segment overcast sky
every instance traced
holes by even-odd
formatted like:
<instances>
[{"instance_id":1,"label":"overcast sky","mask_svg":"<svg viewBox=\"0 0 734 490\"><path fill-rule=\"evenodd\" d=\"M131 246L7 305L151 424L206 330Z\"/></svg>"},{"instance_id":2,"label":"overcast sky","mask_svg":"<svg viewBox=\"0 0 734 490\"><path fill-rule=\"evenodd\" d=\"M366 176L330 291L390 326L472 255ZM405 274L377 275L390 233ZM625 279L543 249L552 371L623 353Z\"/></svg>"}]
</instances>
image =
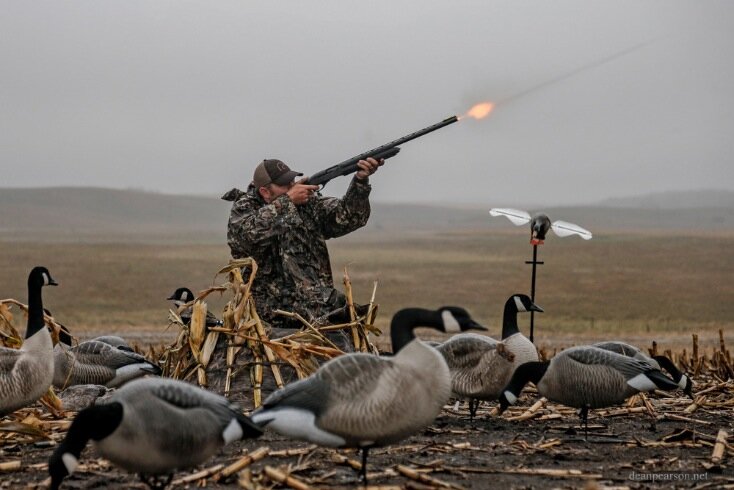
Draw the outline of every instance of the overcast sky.
<instances>
[{"instance_id":1,"label":"overcast sky","mask_svg":"<svg viewBox=\"0 0 734 490\"><path fill-rule=\"evenodd\" d=\"M97 186L216 196L233 186L246 187L255 165L264 158L279 158L308 174L487 101L499 102L489 117L480 121L467 119L409 143L373 177L373 199L381 201L454 202L520 206L583 203L613 197L678 189L734 188L734 2L692 1L389 1L308 1L262 2L195 0L54 1L4 0L0 12L0 187ZM329 184L326 194L341 194L348 178ZM516 95L560 77L558 81L513 99Z\"/></svg>"}]
</instances>

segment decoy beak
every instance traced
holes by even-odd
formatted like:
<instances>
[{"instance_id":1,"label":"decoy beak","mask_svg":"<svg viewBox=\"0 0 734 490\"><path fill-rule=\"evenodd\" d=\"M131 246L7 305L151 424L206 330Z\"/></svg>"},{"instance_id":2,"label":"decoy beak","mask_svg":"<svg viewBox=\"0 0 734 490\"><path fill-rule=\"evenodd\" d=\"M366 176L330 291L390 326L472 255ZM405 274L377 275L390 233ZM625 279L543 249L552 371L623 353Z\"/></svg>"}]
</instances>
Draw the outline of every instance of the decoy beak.
<instances>
[{"instance_id":1,"label":"decoy beak","mask_svg":"<svg viewBox=\"0 0 734 490\"><path fill-rule=\"evenodd\" d=\"M488 331L489 329L474 321L472 321L469 328L475 330L484 331Z\"/></svg>"}]
</instances>

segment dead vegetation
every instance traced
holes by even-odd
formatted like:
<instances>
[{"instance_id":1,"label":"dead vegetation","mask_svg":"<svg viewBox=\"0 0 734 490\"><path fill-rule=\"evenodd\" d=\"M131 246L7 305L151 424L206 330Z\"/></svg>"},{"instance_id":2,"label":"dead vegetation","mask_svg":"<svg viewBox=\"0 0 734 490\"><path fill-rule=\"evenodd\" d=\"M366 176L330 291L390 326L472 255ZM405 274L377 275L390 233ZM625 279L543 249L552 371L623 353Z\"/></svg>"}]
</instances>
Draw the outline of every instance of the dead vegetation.
<instances>
[{"instance_id":1,"label":"dead vegetation","mask_svg":"<svg viewBox=\"0 0 734 490\"><path fill-rule=\"evenodd\" d=\"M343 349L330 339L329 334L338 331L346 331L350 340L349 351L379 353L371 342L369 333L380 335L380 331L373 326L378 306L374 303L376 284L365 315L358 316L353 302L349 277L345 269L344 282L351 322L338 325L325 325L309 322L298 314L282 311L278 313L298 320L302 325L301 330L287 330L275 339L271 327L260 319L250 290L257 271L257 264L250 259L232 261L218 272L216 276L227 275L224 283L201 292L183 308L193 308L189 326L184 324L177 312L169 311L169 324L180 329L176 341L159 352L154 351L150 354L161 362L164 376L191 381L238 401L252 402L247 408L256 408L262 404L264 388L267 393L284 386L287 381L306 377L315 371L322 362L344 353ZM222 327L205 327L207 305L204 299L214 292L228 294L231 298L224 307ZM252 272L247 278L242 278L243 267Z\"/></svg>"},{"instance_id":2,"label":"dead vegetation","mask_svg":"<svg viewBox=\"0 0 734 490\"><path fill-rule=\"evenodd\" d=\"M624 481L622 488L637 488L627 475L632 471L654 473L663 471L707 475L703 481L677 482L676 487L721 488L734 482L731 466L734 448L730 439L734 409L734 380L721 380L712 364L713 373L706 369L695 378L696 388L695 400L663 392L631 398L625 406L593 411L590 418L588 439L584 437L575 410L539 399L530 388L525 395L526 406L511 407L502 417L494 417L491 405L481 409L478 420L469 422L467 409L454 410L449 404L434 425L400 445L373 450L374 463L369 478L381 488L486 488L487 477L504 481L512 488L556 486L560 484L573 487L594 481L596 489ZM358 454L351 450L338 451L280 438L269 433L265 438L235 446L200 469L175 476L172 488L207 487L260 489L283 487L299 489L332 488L354 485L360 464ZM0 431L2 454L0 465L3 480L11 483L43 484L46 478L46 458L64 436L74 413L53 414L38 407L21 409L7 419ZM85 488L98 485L107 478L124 488L142 488L133 475L126 474L87 452L76 472L69 480L67 488Z\"/></svg>"}]
</instances>

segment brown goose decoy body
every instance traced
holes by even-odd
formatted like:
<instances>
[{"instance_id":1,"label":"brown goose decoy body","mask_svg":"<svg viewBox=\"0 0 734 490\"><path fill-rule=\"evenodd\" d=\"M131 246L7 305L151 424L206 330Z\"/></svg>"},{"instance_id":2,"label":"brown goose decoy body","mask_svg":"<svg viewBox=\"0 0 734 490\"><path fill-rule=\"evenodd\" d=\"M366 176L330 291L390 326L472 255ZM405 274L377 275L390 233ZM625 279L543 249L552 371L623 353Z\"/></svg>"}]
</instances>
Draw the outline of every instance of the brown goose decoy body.
<instances>
[{"instance_id":1,"label":"brown goose decoy body","mask_svg":"<svg viewBox=\"0 0 734 490\"><path fill-rule=\"evenodd\" d=\"M75 418L64 440L50 457L48 466L53 490L58 489L63 479L75 470L82 451L89 440L93 441L97 454L128 471L139 473L146 483L152 477L171 474L177 469L186 469L206 461L228 443L247 437L257 437L263 432L238 408L223 397L182 381L159 378L146 378L132 381L112 394L106 402L82 410Z\"/></svg>"},{"instance_id":2,"label":"brown goose decoy body","mask_svg":"<svg viewBox=\"0 0 734 490\"><path fill-rule=\"evenodd\" d=\"M287 436L331 447L356 447L362 450L362 478L366 480L367 457L369 448L395 443L426 427L435 419L451 394L451 375L445 360L438 351L415 338L412 330L417 326L414 320L428 310L407 308L396 313L391 321L391 338L395 353L390 358L361 353L345 354L322 365L317 372L272 394L252 416L254 422ZM461 325L446 314L447 322L433 328L458 332L468 328L474 328L474 324ZM425 322L417 322L426 327Z\"/></svg>"},{"instance_id":3,"label":"brown goose decoy body","mask_svg":"<svg viewBox=\"0 0 734 490\"><path fill-rule=\"evenodd\" d=\"M677 389L678 385L647 361L637 359L593 346L577 346L565 350L559 353L549 361L525 363L518 368L500 398L500 411L504 411L510 405L515 403L526 383L532 382L536 385L540 395L558 403L581 409L581 415L585 426L588 421L588 409L601 408L616 405L621 403L634 394L656 389L667 390Z\"/></svg>"},{"instance_id":4,"label":"brown goose decoy body","mask_svg":"<svg viewBox=\"0 0 734 490\"><path fill-rule=\"evenodd\" d=\"M118 387L131 380L147 375L161 375L161 368L148 361L145 357L130 350L121 349L103 341L93 340L83 342L71 348L71 337L63 330L59 335L60 341L54 348L53 354L54 364L54 372L53 383L55 387L63 389L69 386L90 384L95 385L103 385L109 388Z\"/></svg>"},{"instance_id":5,"label":"brown goose decoy body","mask_svg":"<svg viewBox=\"0 0 734 490\"><path fill-rule=\"evenodd\" d=\"M670 374L673 379L684 392L688 396L693 399L692 389L693 385L691 378L686 374L681 372L667 356L661 355L649 356L643 353L643 351L637 347L620 341L605 341L593 344L593 346L614 352L637 359L643 360L647 362L657 369L665 370Z\"/></svg>"}]
</instances>

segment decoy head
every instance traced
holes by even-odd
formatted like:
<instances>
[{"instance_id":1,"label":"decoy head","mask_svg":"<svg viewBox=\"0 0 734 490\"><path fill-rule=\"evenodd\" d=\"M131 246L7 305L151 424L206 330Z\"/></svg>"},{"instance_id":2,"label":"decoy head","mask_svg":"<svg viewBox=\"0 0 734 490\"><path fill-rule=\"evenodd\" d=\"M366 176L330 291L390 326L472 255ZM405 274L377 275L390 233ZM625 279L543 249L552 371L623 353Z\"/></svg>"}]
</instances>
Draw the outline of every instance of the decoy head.
<instances>
[{"instance_id":1,"label":"decoy head","mask_svg":"<svg viewBox=\"0 0 734 490\"><path fill-rule=\"evenodd\" d=\"M50 489L57 490L65 477L73 473L78 465L78 460L85 446L90 439L98 441L103 439L117 429L123 417L123 409L121 404L117 402L110 402L102 404L94 405L79 412L71 424L64 440L58 445L48 461L48 469L51 480Z\"/></svg>"},{"instance_id":2,"label":"decoy head","mask_svg":"<svg viewBox=\"0 0 734 490\"><path fill-rule=\"evenodd\" d=\"M51 276L47 268L41 266L37 266L32 269L29 275L28 280L28 287L32 286L39 287L50 285L51 286L57 286L58 284Z\"/></svg>"},{"instance_id":3,"label":"decoy head","mask_svg":"<svg viewBox=\"0 0 734 490\"><path fill-rule=\"evenodd\" d=\"M502 414L508 407L516 402L517 398L515 395L508 391L505 391L500 395L499 400L498 414Z\"/></svg>"},{"instance_id":4,"label":"decoy head","mask_svg":"<svg viewBox=\"0 0 734 490\"><path fill-rule=\"evenodd\" d=\"M538 245L543 244L547 233L551 227L551 222L548 216L542 213L538 213L532 218L530 226L531 230L531 238L530 243L533 245Z\"/></svg>"},{"instance_id":5,"label":"decoy head","mask_svg":"<svg viewBox=\"0 0 734 490\"><path fill-rule=\"evenodd\" d=\"M499 408L499 413L503 413L507 409L509 405L514 405L519 397L525 385L529 382L533 382L536 386L546 373L549 365L548 361L542 362L528 362L521 365L515 370L512 377L499 398L500 405Z\"/></svg>"},{"instance_id":6,"label":"decoy head","mask_svg":"<svg viewBox=\"0 0 734 490\"><path fill-rule=\"evenodd\" d=\"M543 308L537 305L531 300L529 296L520 293L516 293L508 299L507 304L511 306L514 304L515 309L519 312L527 312L531 311L540 312L544 312Z\"/></svg>"},{"instance_id":7,"label":"decoy head","mask_svg":"<svg viewBox=\"0 0 734 490\"><path fill-rule=\"evenodd\" d=\"M78 464L77 458L70 453L59 453L58 451L53 453L48 462L48 469L51 479L50 490L58 490L64 478L73 472Z\"/></svg>"},{"instance_id":8,"label":"decoy head","mask_svg":"<svg viewBox=\"0 0 734 490\"><path fill-rule=\"evenodd\" d=\"M167 298L167 300L171 300L175 302L179 306L189 302L195 298L191 290L187 288L183 287L177 289L172 295Z\"/></svg>"},{"instance_id":9,"label":"decoy head","mask_svg":"<svg viewBox=\"0 0 734 490\"><path fill-rule=\"evenodd\" d=\"M692 392L692 388L693 384L691 378L686 374L681 372L675 364L667 356L657 355L652 358L659 363L661 368L667 371L671 375L673 379L684 392L688 396L692 399L694 399Z\"/></svg>"},{"instance_id":10,"label":"decoy head","mask_svg":"<svg viewBox=\"0 0 734 490\"><path fill-rule=\"evenodd\" d=\"M472 329L486 331L487 329L472 318L466 309L455 306L445 306L438 309L439 312L443 321L443 328L446 333L457 333Z\"/></svg>"}]
</instances>

